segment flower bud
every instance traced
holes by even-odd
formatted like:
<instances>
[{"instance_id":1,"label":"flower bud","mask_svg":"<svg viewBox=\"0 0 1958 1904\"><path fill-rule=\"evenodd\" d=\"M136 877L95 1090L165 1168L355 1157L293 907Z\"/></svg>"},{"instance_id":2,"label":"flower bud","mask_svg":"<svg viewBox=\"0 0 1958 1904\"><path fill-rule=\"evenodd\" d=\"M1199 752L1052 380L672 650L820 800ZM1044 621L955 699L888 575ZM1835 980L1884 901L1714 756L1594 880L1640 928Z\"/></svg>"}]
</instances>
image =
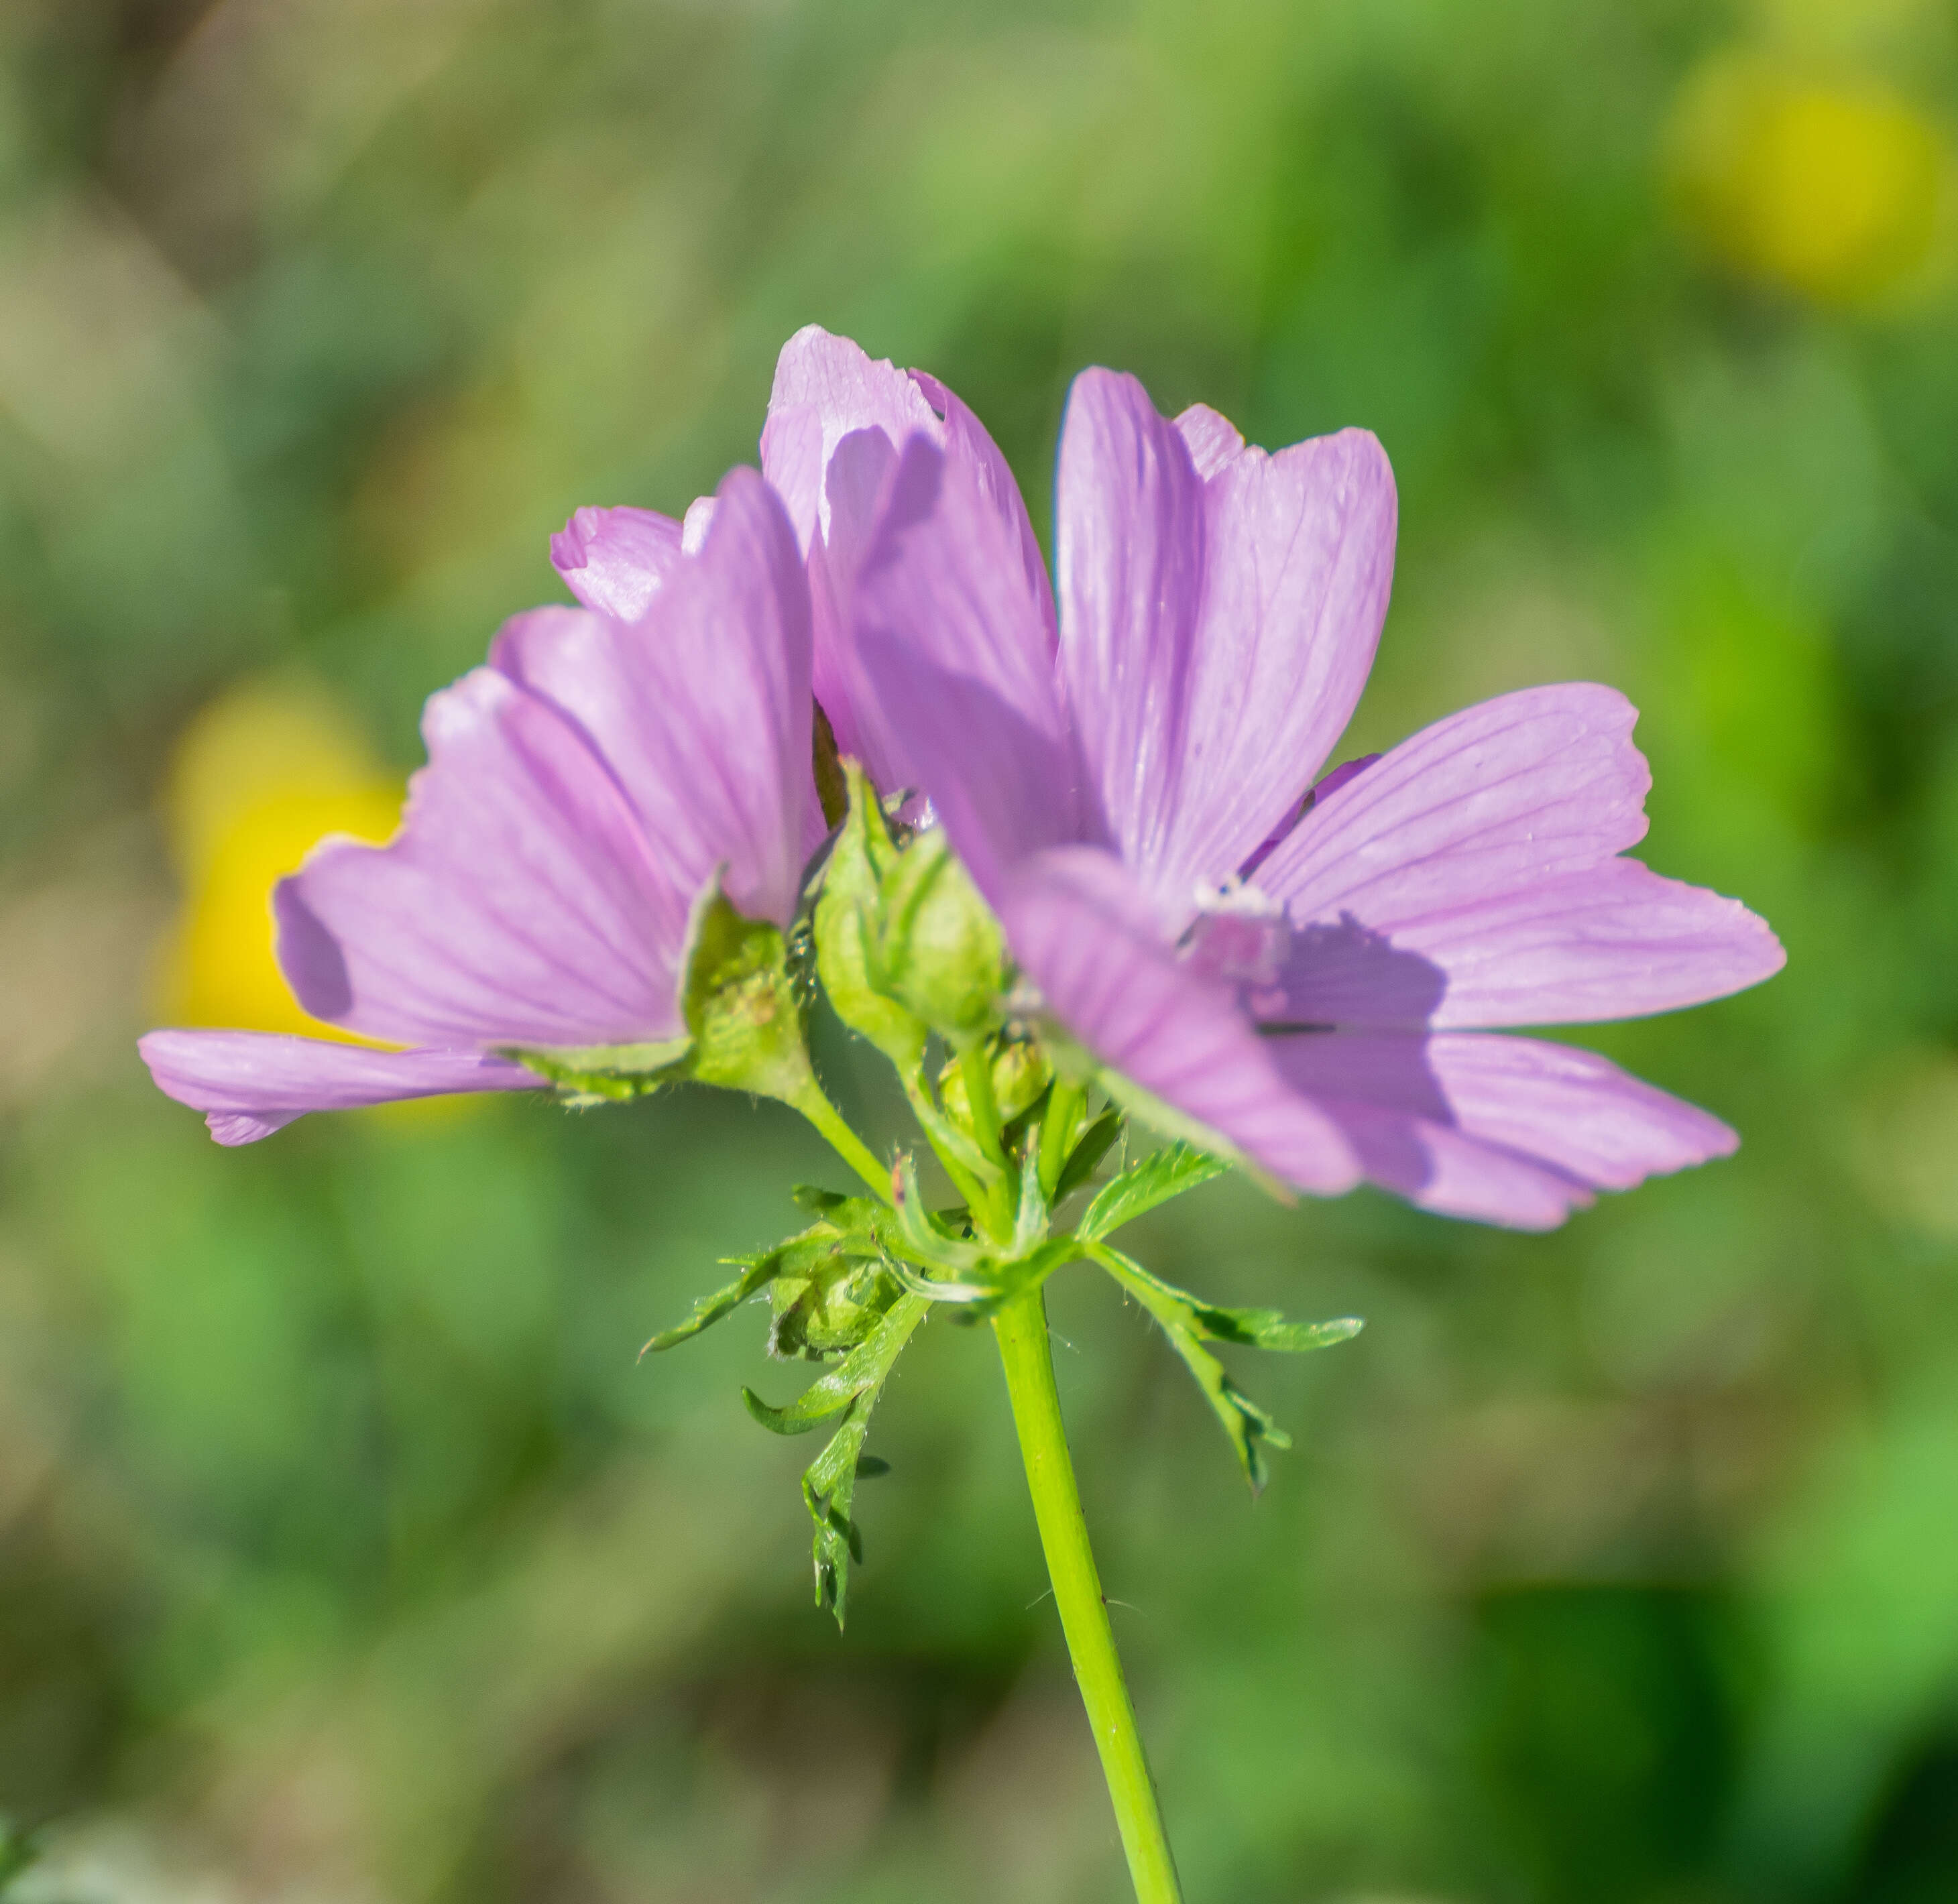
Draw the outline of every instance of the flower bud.
<instances>
[{"instance_id":1,"label":"flower bud","mask_svg":"<svg viewBox=\"0 0 1958 1904\"><path fill-rule=\"evenodd\" d=\"M990 1031L998 1022L1006 972L1005 946L1000 925L956 858L942 828L935 828L918 835L902 852L883 879L881 896L883 914L882 965L894 994L933 1029L960 1044Z\"/></svg>"}]
</instances>

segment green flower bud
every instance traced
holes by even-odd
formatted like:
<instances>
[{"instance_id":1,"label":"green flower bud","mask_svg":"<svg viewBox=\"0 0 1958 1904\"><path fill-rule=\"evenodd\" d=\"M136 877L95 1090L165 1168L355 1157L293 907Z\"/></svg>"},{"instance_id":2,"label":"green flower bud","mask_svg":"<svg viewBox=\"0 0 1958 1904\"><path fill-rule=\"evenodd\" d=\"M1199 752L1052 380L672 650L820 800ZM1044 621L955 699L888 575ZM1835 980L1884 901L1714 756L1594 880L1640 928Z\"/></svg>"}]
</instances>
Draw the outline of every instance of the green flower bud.
<instances>
[{"instance_id":1,"label":"green flower bud","mask_svg":"<svg viewBox=\"0 0 1958 1904\"><path fill-rule=\"evenodd\" d=\"M1000 1041L990 1054L990 1070L995 1106L1003 1127L1035 1104L1053 1077L1052 1066L1043 1047L1032 1039L1014 1038ZM959 1060L955 1058L946 1066L938 1080L940 1102L947 1115L970 1134L976 1135L971 1114L969 1096Z\"/></svg>"},{"instance_id":2,"label":"green flower bud","mask_svg":"<svg viewBox=\"0 0 1958 1904\"><path fill-rule=\"evenodd\" d=\"M930 1028L962 1045L994 1029L1000 1020L1000 1000L1006 986L1006 952L1000 926L955 855L942 828L921 833L904 850L883 879L880 896L884 914L880 962L891 991Z\"/></svg>"}]
</instances>

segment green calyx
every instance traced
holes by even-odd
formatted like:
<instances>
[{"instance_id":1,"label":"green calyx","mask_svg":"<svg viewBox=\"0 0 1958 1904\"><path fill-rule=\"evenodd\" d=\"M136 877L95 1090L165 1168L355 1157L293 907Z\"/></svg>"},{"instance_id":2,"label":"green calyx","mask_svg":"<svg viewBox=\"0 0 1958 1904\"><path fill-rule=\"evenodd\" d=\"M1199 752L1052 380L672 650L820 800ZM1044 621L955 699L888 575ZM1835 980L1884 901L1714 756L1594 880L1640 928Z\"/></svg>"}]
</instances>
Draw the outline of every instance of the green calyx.
<instances>
[{"instance_id":1,"label":"green calyx","mask_svg":"<svg viewBox=\"0 0 1958 1904\"><path fill-rule=\"evenodd\" d=\"M934 1032L962 1047L998 1026L1007 974L1005 943L998 923L955 855L943 829L934 828L899 841L867 777L857 762L843 762L846 813L824 873L814 920L819 974L837 1013L908 1076L921 1061L928 1034Z\"/></svg>"},{"instance_id":2,"label":"green calyx","mask_svg":"<svg viewBox=\"0 0 1958 1904\"><path fill-rule=\"evenodd\" d=\"M930 1028L898 996L886 977L882 955L883 889L902 856L874 790L860 765L851 760L842 764L846 814L825 870L814 914L816 968L824 989L842 1022L865 1038L907 1078L922 1063Z\"/></svg>"},{"instance_id":3,"label":"green calyx","mask_svg":"<svg viewBox=\"0 0 1958 1904\"><path fill-rule=\"evenodd\" d=\"M998 1023L1007 978L1005 944L999 924L955 855L943 828L935 828L914 838L886 877L880 896L884 916L881 952L884 972L894 994L933 1029L958 1044L984 1034Z\"/></svg>"},{"instance_id":4,"label":"green calyx","mask_svg":"<svg viewBox=\"0 0 1958 1904\"><path fill-rule=\"evenodd\" d=\"M547 1078L575 1104L629 1100L688 1079L779 1099L800 1108L816 1086L808 1055L803 1013L783 931L771 922L747 918L728 901L717 874L696 901L692 914L679 1000L686 1034L668 1041L580 1047L509 1047L505 1054Z\"/></svg>"}]
</instances>

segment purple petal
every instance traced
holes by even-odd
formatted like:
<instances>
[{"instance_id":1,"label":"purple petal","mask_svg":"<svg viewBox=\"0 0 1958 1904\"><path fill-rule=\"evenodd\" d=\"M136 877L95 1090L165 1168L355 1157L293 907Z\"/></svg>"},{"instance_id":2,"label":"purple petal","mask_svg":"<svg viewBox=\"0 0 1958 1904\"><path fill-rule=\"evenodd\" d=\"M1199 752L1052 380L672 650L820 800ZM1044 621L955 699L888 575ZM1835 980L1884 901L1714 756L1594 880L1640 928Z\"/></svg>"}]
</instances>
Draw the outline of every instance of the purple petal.
<instances>
[{"instance_id":1,"label":"purple petal","mask_svg":"<svg viewBox=\"0 0 1958 1904\"><path fill-rule=\"evenodd\" d=\"M275 893L280 960L299 1000L313 1015L377 1038L415 1044L585 1044L661 1040L680 1031L676 981L692 902L718 868L738 908L786 923L796 904L811 787L806 583L782 507L755 471L736 470L725 481L702 554L680 562L638 624L569 609L539 610L506 626L486 667L431 699L423 721L431 764L414 778L403 832L385 849L329 841Z\"/></svg>"},{"instance_id":2,"label":"purple petal","mask_svg":"<svg viewBox=\"0 0 1958 1904\"><path fill-rule=\"evenodd\" d=\"M1642 807L1650 775L1630 737L1636 711L1614 689L1580 683L1529 689L1481 704L1433 724L1320 799L1261 868L1259 884L1286 902L1294 923L1335 920L1349 912L1370 929L1389 932L1404 921L1597 863L1636 843L1646 828Z\"/></svg>"},{"instance_id":3,"label":"purple petal","mask_svg":"<svg viewBox=\"0 0 1958 1904\"><path fill-rule=\"evenodd\" d=\"M1343 1025L1469 1027L1592 1022L1665 1010L1725 995L1769 977L1785 959L1772 931L1738 902L1655 875L1637 862L1613 857L1643 835L1646 766L1628 737L1636 711L1614 690L1581 686L1537 689L1482 705L1431 727L1338 787L1322 788L1306 816L1257 872L1259 886L1285 900L1297 931L1275 993L1256 1001L1261 1017Z\"/></svg>"},{"instance_id":4,"label":"purple petal","mask_svg":"<svg viewBox=\"0 0 1958 1904\"><path fill-rule=\"evenodd\" d=\"M1162 942L1150 903L1111 854L1080 847L1047 852L1015 871L1001 915L1015 958L1041 994L1045 1010L1107 1067L1284 1180L1323 1194L1338 1194L1358 1180L1354 1157L1337 1127L1280 1077L1267 1044L1247 1022L1228 987L1206 978Z\"/></svg>"},{"instance_id":5,"label":"purple petal","mask_svg":"<svg viewBox=\"0 0 1958 1904\"><path fill-rule=\"evenodd\" d=\"M744 913L786 924L794 912L815 796L811 778L810 640L807 583L781 502L755 471L737 468L722 483L699 555L680 559L639 621L633 625L541 611L512 623L493 649L493 663L577 722L629 800L657 860L664 888L681 898L680 930L693 898L721 866L728 898Z\"/></svg>"},{"instance_id":6,"label":"purple petal","mask_svg":"<svg viewBox=\"0 0 1958 1904\"><path fill-rule=\"evenodd\" d=\"M952 461L921 437L911 439L892 478L876 539L859 576L855 600L856 638L878 721L894 755L901 782L924 790L981 891L996 896L1014 861L1046 846L1098 840L1101 835L1053 671L1047 623L1039 600L1031 597L1010 524L984 493L971 464Z\"/></svg>"},{"instance_id":7,"label":"purple petal","mask_svg":"<svg viewBox=\"0 0 1958 1904\"><path fill-rule=\"evenodd\" d=\"M913 432L922 431L936 442L940 434L939 420L911 376L886 360L873 360L854 342L810 324L793 335L780 352L761 442L762 470L781 496L804 554L831 527L826 487L828 464L843 438L866 429L881 432L894 450Z\"/></svg>"},{"instance_id":8,"label":"purple petal","mask_svg":"<svg viewBox=\"0 0 1958 1904\"><path fill-rule=\"evenodd\" d=\"M1431 1038L1362 1034L1302 1035L1271 1041L1279 1069L1331 1115L1351 1142L1369 1180L1434 1212L1526 1229L1553 1228L1602 1190L1626 1190L1646 1179L1732 1153L1738 1139L1719 1120L1629 1076L1593 1053L1541 1041L1454 1033Z\"/></svg>"},{"instance_id":9,"label":"purple petal","mask_svg":"<svg viewBox=\"0 0 1958 1904\"><path fill-rule=\"evenodd\" d=\"M1197 632L1205 587L1206 532L1203 489L1182 436L1155 409L1136 379L1091 369L1075 379L1064 420L1057 480L1056 575L1061 610L1060 663L1087 766L1119 853L1169 917L1180 925L1202 870L1186 866L1181 847L1190 824L1184 796L1188 708L1196 689ZM1235 869L1244 854L1209 871L1214 876Z\"/></svg>"},{"instance_id":10,"label":"purple petal","mask_svg":"<svg viewBox=\"0 0 1958 1904\"><path fill-rule=\"evenodd\" d=\"M661 869L626 796L579 730L553 705L495 669L480 668L429 700L422 724L431 762L413 778L402 831L382 849L340 838L324 842L274 893L280 961L299 1000L313 1015L389 1041L445 1047L495 1044L583 1044L662 1039L679 1031L675 973L686 929L684 898ZM610 626L579 610L557 611L567 623Z\"/></svg>"},{"instance_id":11,"label":"purple petal","mask_svg":"<svg viewBox=\"0 0 1958 1904\"><path fill-rule=\"evenodd\" d=\"M628 622L638 618L682 558L682 524L673 518L642 508L623 506L612 508L581 507L550 542L552 562L576 597L585 607Z\"/></svg>"},{"instance_id":12,"label":"purple petal","mask_svg":"<svg viewBox=\"0 0 1958 1904\"><path fill-rule=\"evenodd\" d=\"M222 1144L238 1145L261 1139L309 1111L351 1108L415 1098L480 1091L545 1088L545 1080L521 1066L475 1052L448 1050L388 1051L296 1036L246 1031L176 1030L153 1031L138 1041L138 1050L158 1087L173 1099L204 1113L213 1136Z\"/></svg>"},{"instance_id":13,"label":"purple petal","mask_svg":"<svg viewBox=\"0 0 1958 1904\"><path fill-rule=\"evenodd\" d=\"M1051 597L1041 555L1015 483L996 446L968 407L933 379L870 360L855 344L810 326L790 340L781 354L762 442L763 472L784 497L809 560L814 627L813 688L842 753L861 760L876 785L892 791L903 778L902 752L879 717L856 638L853 598L857 572L871 542L902 445L922 434L965 469L969 489L1000 517L1028 601L1038 604L1053 647Z\"/></svg>"},{"instance_id":14,"label":"purple petal","mask_svg":"<svg viewBox=\"0 0 1958 1904\"><path fill-rule=\"evenodd\" d=\"M1175 426L1186 443L1198 475L1207 481L1245 451L1244 438L1228 420L1209 406L1193 404L1174 418Z\"/></svg>"},{"instance_id":15,"label":"purple petal","mask_svg":"<svg viewBox=\"0 0 1958 1904\"><path fill-rule=\"evenodd\" d=\"M1163 905L1187 920L1196 889L1234 871L1290 819L1351 714L1370 667L1390 588L1396 516L1392 476L1376 439L1358 430L1294 445L1275 456L1247 447L1215 412L1187 412L1174 426L1160 417L1136 380L1096 369L1077 379L1063 436L1057 527L1064 670L1094 781L1122 853Z\"/></svg>"},{"instance_id":16,"label":"purple petal","mask_svg":"<svg viewBox=\"0 0 1958 1904\"><path fill-rule=\"evenodd\" d=\"M1599 1022L1668 1011L1718 998L1762 981L1785 964L1785 954L1769 927L1737 901L1655 874L1636 860L1615 858L1589 870L1568 874L1396 926L1390 937L1364 933L1354 922L1297 933L1279 980L1279 998L1259 1001L1260 1015L1356 1025L1424 1023L1465 1028ZM1418 966L1434 977L1424 1012L1411 1015L1409 977ZM1354 954L1362 953L1368 969L1358 970Z\"/></svg>"}]
</instances>

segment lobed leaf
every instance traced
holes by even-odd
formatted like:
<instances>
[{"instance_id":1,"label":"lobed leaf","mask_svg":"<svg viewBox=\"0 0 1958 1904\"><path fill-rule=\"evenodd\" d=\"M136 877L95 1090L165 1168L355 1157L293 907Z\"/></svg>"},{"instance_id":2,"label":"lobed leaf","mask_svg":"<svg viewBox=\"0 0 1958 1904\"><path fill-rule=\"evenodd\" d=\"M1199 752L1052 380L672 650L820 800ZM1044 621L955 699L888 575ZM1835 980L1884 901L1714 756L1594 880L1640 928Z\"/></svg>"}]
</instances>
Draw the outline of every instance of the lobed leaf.
<instances>
[{"instance_id":1,"label":"lobed leaf","mask_svg":"<svg viewBox=\"0 0 1958 1904\"><path fill-rule=\"evenodd\" d=\"M1180 1139L1154 1151L1107 1183L1091 1202L1076 1229L1083 1238L1096 1241L1149 1211L1226 1172L1229 1163Z\"/></svg>"},{"instance_id":2,"label":"lobed leaf","mask_svg":"<svg viewBox=\"0 0 1958 1904\"><path fill-rule=\"evenodd\" d=\"M1286 1352L1303 1352L1350 1339L1363 1326L1359 1319L1345 1318L1316 1324L1290 1323L1274 1310L1231 1310L1207 1304L1154 1275L1131 1258L1104 1243L1089 1241L1083 1252L1100 1265L1152 1315L1198 1383L1229 1437L1253 1494L1261 1491L1269 1476L1262 1453L1264 1444L1288 1449L1291 1443L1268 1414L1238 1390L1221 1364L1203 1345L1206 1340L1219 1340Z\"/></svg>"}]
</instances>

